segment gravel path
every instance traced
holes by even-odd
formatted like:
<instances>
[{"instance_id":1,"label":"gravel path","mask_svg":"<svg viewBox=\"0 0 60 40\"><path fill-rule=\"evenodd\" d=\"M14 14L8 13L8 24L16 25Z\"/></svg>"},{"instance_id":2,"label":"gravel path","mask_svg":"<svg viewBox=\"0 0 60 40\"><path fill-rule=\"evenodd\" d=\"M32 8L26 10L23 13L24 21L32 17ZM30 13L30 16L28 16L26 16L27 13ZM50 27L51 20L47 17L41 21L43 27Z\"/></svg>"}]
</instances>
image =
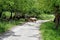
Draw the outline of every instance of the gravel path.
<instances>
[{"instance_id":1,"label":"gravel path","mask_svg":"<svg viewBox=\"0 0 60 40\"><path fill-rule=\"evenodd\" d=\"M0 40L42 40L41 35L39 29L40 24L47 21L48 20L39 20L35 22L28 22L22 25L17 26L13 28L9 31L0 36Z\"/></svg>"}]
</instances>

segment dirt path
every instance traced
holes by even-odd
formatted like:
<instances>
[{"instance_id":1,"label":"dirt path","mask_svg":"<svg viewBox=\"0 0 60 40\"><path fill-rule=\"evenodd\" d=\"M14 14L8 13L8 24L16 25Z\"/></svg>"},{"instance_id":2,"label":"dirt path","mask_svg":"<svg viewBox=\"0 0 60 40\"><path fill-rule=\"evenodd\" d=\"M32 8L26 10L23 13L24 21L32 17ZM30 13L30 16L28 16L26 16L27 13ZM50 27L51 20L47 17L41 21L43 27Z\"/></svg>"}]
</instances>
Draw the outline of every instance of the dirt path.
<instances>
[{"instance_id":1,"label":"dirt path","mask_svg":"<svg viewBox=\"0 0 60 40\"><path fill-rule=\"evenodd\" d=\"M41 37L41 35L39 29L40 24L47 21L48 20L39 20L35 22L28 22L22 25L17 26L4 34L1 36L0 35L0 40L42 40Z\"/></svg>"}]
</instances>

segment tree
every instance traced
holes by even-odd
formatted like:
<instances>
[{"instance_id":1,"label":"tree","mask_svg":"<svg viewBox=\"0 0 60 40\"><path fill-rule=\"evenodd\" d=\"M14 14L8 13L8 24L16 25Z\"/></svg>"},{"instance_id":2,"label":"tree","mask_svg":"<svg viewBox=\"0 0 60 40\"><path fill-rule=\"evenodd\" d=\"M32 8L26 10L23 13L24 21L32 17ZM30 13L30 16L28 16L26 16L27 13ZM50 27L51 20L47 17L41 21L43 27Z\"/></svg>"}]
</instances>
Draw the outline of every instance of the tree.
<instances>
[{"instance_id":1,"label":"tree","mask_svg":"<svg viewBox=\"0 0 60 40\"><path fill-rule=\"evenodd\" d=\"M21 16L25 16L25 14L28 14L30 10L31 10L33 6L35 1L33 0L17 0L13 1L15 2L15 10L17 11L17 15L19 11L20 12Z\"/></svg>"},{"instance_id":2,"label":"tree","mask_svg":"<svg viewBox=\"0 0 60 40\"><path fill-rule=\"evenodd\" d=\"M40 7L40 9L45 12L49 12L54 14L55 16L55 21L56 27L54 28L58 29L59 21L60 23L60 17L59 19L60 15L60 11L59 13L60 9L60 0L39 0L40 5L39 3Z\"/></svg>"},{"instance_id":3,"label":"tree","mask_svg":"<svg viewBox=\"0 0 60 40\"><path fill-rule=\"evenodd\" d=\"M2 13L2 12L6 11L10 11L11 13L10 19L11 17L12 19L12 13L14 9L14 5L13 7L14 3L14 0L2 0L4 1L0 0L0 9L1 7L0 12L0 17Z\"/></svg>"}]
</instances>

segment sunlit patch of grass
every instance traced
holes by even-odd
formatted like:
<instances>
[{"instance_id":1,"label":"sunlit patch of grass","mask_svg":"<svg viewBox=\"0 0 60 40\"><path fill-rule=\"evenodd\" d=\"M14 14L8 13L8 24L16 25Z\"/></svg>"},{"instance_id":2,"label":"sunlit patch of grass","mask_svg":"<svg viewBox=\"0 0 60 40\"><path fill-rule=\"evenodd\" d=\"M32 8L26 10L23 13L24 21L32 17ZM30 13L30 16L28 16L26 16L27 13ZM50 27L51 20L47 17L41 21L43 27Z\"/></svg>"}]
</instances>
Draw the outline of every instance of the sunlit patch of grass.
<instances>
[{"instance_id":1,"label":"sunlit patch of grass","mask_svg":"<svg viewBox=\"0 0 60 40\"><path fill-rule=\"evenodd\" d=\"M47 20L53 19L52 20L54 19L54 15L52 14L40 14L40 18L38 19Z\"/></svg>"},{"instance_id":2,"label":"sunlit patch of grass","mask_svg":"<svg viewBox=\"0 0 60 40\"><path fill-rule=\"evenodd\" d=\"M50 22L46 22L44 23L40 26L40 30L42 33L43 40L60 40L60 28L57 30L54 29L55 25L51 20Z\"/></svg>"}]
</instances>

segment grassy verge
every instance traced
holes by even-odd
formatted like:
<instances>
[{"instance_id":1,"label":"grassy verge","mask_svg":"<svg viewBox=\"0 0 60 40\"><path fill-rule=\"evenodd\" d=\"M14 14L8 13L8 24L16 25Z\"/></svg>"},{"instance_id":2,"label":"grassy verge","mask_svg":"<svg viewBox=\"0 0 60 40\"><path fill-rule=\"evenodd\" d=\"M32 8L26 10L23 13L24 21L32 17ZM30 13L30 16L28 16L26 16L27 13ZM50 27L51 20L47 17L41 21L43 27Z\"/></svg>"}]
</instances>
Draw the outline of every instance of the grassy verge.
<instances>
[{"instance_id":1,"label":"grassy verge","mask_svg":"<svg viewBox=\"0 0 60 40\"><path fill-rule=\"evenodd\" d=\"M54 15L52 14L40 14L39 19L45 20L49 20L52 19L53 20L54 19Z\"/></svg>"},{"instance_id":2,"label":"grassy verge","mask_svg":"<svg viewBox=\"0 0 60 40\"><path fill-rule=\"evenodd\" d=\"M8 31L8 30L16 25L19 25L23 23L24 22L26 21L23 19L21 19L19 20L15 21L17 20L7 21L0 21L0 33L2 33Z\"/></svg>"},{"instance_id":3,"label":"grassy verge","mask_svg":"<svg viewBox=\"0 0 60 40\"><path fill-rule=\"evenodd\" d=\"M51 20L50 22L46 22L44 23L40 26L40 30L42 33L43 40L60 40L60 28L57 30L54 29L55 26L53 22Z\"/></svg>"}]
</instances>

